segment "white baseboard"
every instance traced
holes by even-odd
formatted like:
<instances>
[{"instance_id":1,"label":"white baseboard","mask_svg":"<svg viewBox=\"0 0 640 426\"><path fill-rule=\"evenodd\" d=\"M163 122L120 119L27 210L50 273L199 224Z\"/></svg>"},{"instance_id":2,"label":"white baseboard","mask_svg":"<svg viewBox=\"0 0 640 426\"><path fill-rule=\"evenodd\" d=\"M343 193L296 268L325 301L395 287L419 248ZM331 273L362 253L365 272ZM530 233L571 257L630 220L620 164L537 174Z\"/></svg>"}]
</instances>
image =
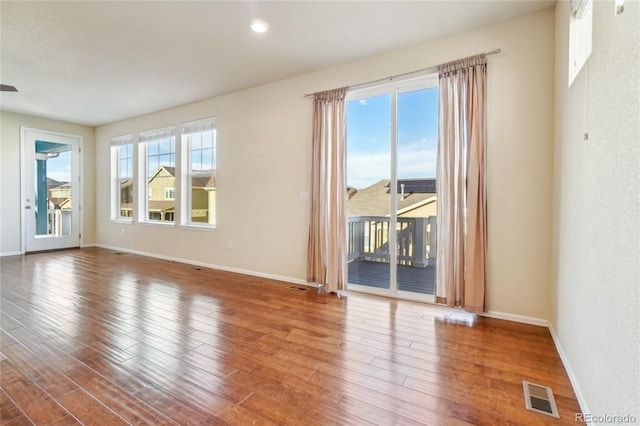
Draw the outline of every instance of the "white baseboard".
<instances>
[{"instance_id":1,"label":"white baseboard","mask_svg":"<svg viewBox=\"0 0 640 426\"><path fill-rule=\"evenodd\" d=\"M87 248L96 247L98 246L94 243L89 243L91 244L83 244L82 243L81 248Z\"/></svg>"},{"instance_id":2,"label":"white baseboard","mask_svg":"<svg viewBox=\"0 0 640 426\"><path fill-rule=\"evenodd\" d=\"M23 253L19 251L15 251L17 252L10 252L0 253L0 257L11 256L22 255Z\"/></svg>"},{"instance_id":3,"label":"white baseboard","mask_svg":"<svg viewBox=\"0 0 640 426\"><path fill-rule=\"evenodd\" d=\"M557 350L566 371L579 404L582 413L591 413L587 406L586 401L580 387L576 376L574 372L564 351L560 341L551 323L549 323L548 327Z\"/></svg>"},{"instance_id":4,"label":"white baseboard","mask_svg":"<svg viewBox=\"0 0 640 426\"><path fill-rule=\"evenodd\" d=\"M508 313L499 312L495 311L489 311L478 315L486 317L506 320L523 323L527 324L540 326L547 327L549 326L549 321L539 318L520 315Z\"/></svg>"},{"instance_id":5,"label":"white baseboard","mask_svg":"<svg viewBox=\"0 0 640 426\"><path fill-rule=\"evenodd\" d=\"M145 252L100 244L96 244L93 246L108 249L123 252L176 262L213 269L247 275L274 280L292 283L302 285L308 285L313 286L304 280L283 276L236 268L185 259L161 255Z\"/></svg>"}]
</instances>

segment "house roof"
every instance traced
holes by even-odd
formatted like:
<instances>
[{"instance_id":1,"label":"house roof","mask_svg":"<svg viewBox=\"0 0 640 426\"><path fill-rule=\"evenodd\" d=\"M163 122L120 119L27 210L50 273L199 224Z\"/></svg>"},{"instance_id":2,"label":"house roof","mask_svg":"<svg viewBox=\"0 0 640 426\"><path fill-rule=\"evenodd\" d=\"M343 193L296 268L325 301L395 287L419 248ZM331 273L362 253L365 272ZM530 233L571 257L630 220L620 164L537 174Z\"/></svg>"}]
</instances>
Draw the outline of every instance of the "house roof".
<instances>
[{"instance_id":1,"label":"house roof","mask_svg":"<svg viewBox=\"0 0 640 426\"><path fill-rule=\"evenodd\" d=\"M216 183L215 170L213 176L195 177L192 178L192 188L214 188L216 187Z\"/></svg>"},{"instance_id":2,"label":"house roof","mask_svg":"<svg viewBox=\"0 0 640 426\"><path fill-rule=\"evenodd\" d=\"M157 201L149 200L148 203L148 210L151 211L159 211L163 212L168 211L173 211L175 208L175 200L165 201Z\"/></svg>"},{"instance_id":3,"label":"house roof","mask_svg":"<svg viewBox=\"0 0 640 426\"><path fill-rule=\"evenodd\" d=\"M153 181L163 170L167 172L170 176L175 178L175 167L164 166L160 166L149 178L149 182Z\"/></svg>"},{"instance_id":4,"label":"house roof","mask_svg":"<svg viewBox=\"0 0 640 426\"><path fill-rule=\"evenodd\" d=\"M367 188L358 191L349 198L347 205L347 216L388 216L390 212L389 210L390 200L389 180L381 180ZM403 200L398 194L398 210L403 210L436 196L435 189L435 179L414 179L410 180L399 180L398 183L399 188L401 183L405 183L405 196ZM411 187L412 191L407 190ZM432 189L432 192L426 192ZM398 189L398 193L402 192Z\"/></svg>"},{"instance_id":5,"label":"house roof","mask_svg":"<svg viewBox=\"0 0 640 426\"><path fill-rule=\"evenodd\" d=\"M55 206L59 206L63 204L64 204L65 201L70 199L70 197L63 197L59 198L49 198L49 201Z\"/></svg>"},{"instance_id":6,"label":"house roof","mask_svg":"<svg viewBox=\"0 0 640 426\"><path fill-rule=\"evenodd\" d=\"M420 178L418 179L397 179L397 192L400 193L402 192L402 188L404 187L404 193L423 193L436 194L436 178Z\"/></svg>"},{"instance_id":7,"label":"house roof","mask_svg":"<svg viewBox=\"0 0 640 426\"><path fill-rule=\"evenodd\" d=\"M49 177L47 177L46 182L47 188L50 189L54 187L57 187L62 185L66 182L58 181Z\"/></svg>"},{"instance_id":8,"label":"house roof","mask_svg":"<svg viewBox=\"0 0 640 426\"><path fill-rule=\"evenodd\" d=\"M192 188L215 188L216 183L215 170L212 170L213 176L200 176L192 177ZM171 177L175 178L175 167L161 166L149 179L150 183L154 179L160 174L162 170L165 170ZM121 183L121 187L124 187L130 185L129 181Z\"/></svg>"}]
</instances>

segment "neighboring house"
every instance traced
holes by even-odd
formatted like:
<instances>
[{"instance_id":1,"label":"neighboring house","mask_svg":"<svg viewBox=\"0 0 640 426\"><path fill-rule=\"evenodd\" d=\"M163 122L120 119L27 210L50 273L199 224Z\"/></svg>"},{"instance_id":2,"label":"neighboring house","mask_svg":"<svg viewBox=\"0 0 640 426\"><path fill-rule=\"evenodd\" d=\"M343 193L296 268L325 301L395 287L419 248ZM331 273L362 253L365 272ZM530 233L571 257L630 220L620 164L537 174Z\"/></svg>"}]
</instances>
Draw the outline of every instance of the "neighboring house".
<instances>
[{"instance_id":1,"label":"neighboring house","mask_svg":"<svg viewBox=\"0 0 640 426\"><path fill-rule=\"evenodd\" d=\"M398 179L398 187L397 216L402 217L420 217L437 216L437 198L434 178L425 178L423 179ZM390 200L390 180L382 180L364 189L360 190L348 189L347 216L389 216Z\"/></svg>"},{"instance_id":2,"label":"neighboring house","mask_svg":"<svg viewBox=\"0 0 640 426\"><path fill-rule=\"evenodd\" d=\"M162 166L149 178L148 189L148 212L150 220L169 221L174 221L175 209L175 168Z\"/></svg>"},{"instance_id":3,"label":"neighboring house","mask_svg":"<svg viewBox=\"0 0 640 426\"><path fill-rule=\"evenodd\" d=\"M401 258L399 264L422 268L435 263L436 244L435 237L435 218L437 214L436 178L423 178L421 179L397 179L397 232L398 252ZM348 261L360 260L388 262L388 231L390 220L390 180L382 180L360 191L347 187L348 247Z\"/></svg>"},{"instance_id":4,"label":"neighboring house","mask_svg":"<svg viewBox=\"0 0 640 426\"><path fill-rule=\"evenodd\" d=\"M51 180L47 184L55 182L55 183L48 187L49 196L48 203L48 209L71 209L72 205L71 190L71 183L63 183Z\"/></svg>"},{"instance_id":5,"label":"neighboring house","mask_svg":"<svg viewBox=\"0 0 640 426\"><path fill-rule=\"evenodd\" d=\"M132 179L128 179L120 182L120 217L132 217L133 201L133 183Z\"/></svg>"},{"instance_id":6,"label":"neighboring house","mask_svg":"<svg viewBox=\"0 0 640 426\"><path fill-rule=\"evenodd\" d=\"M216 184L215 171L213 176L197 177L192 177L191 185L192 189L191 193L192 201L192 214L191 221L193 222L208 223L215 224L216 198Z\"/></svg>"},{"instance_id":7,"label":"neighboring house","mask_svg":"<svg viewBox=\"0 0 640 426\"><path fill-rule=\"evenodd\" d=\"M150 176L148 188L148 211L150 220L169 221L175 221L175 205L176 183L174 167L162 166ZM200 223L214 223L216 204L216 185L215 176L192 177L191 186L191 222ZM122 182L120 186L121 217L132 217L133 195L133 181L129 179Z\"/></svg>"}]
</instances>

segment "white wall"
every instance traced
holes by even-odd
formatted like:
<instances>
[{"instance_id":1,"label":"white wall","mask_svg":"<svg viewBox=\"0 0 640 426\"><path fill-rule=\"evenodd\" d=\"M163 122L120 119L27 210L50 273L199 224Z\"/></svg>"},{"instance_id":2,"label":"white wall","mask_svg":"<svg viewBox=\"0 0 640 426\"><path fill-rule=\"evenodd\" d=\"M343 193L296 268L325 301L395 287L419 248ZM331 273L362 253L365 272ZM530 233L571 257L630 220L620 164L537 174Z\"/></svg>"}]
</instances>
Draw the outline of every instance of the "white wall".
<instances>
[{"instance_id":1,"label":"white wall","mask_svg":"<svg viewBox=\"0 0 640 426\"><path fill-rule=\"evenodd\" d=\"M90 127L55 121L24 115L1 111L0 116L0 248L0 255L17 254L21 252L21 232L20 167L21 162L20 153L20 127L28 127L43 130L82 136L84 153L82 159L83 203L82 207L83 239L83 244L90 245L96 243L95 224L95 195L94 188L95 184L94 165L95 158L94 147L94 129Z\"/></svg>"},{"instance_id":2,"label":"white wall","mask_svg":"<svg viewBox=\"0 0 640 426\"><path fill-rule=\"evenodd\" d=\"M487 306L492 311L545 319L549 318L552 151L553 128L553 9L482 29L414 47L161 112L100 127L96 132L96 180L98 244L304 281L305 273L309 204L298 201L300 192L310 190L311 101L302 96L306 93L344 86L427 67L500 47L504 53L489 58L488 153L489 252ZM110 222L109 143L111 137L161 127L215 115L218 129L218 228L211 233L141 224L127 225ZM227 249L229 239L233 245L232 251Z\"/></svg>"},{"instance_id":3,"label":"white wall","mask_svg":"<svg viewBox=\"0 0 640 426\"><path fill-rule=\"evenodd\" d=\"M557 283L557 296L552 299L554 328L581 400L582 408L595 415L617 415L634 414L640 423L640 141L640 2L626 0L624 13L615 17L613 1L594 1L592 54L571 87L567 88L568 29L569 11L568 2L557 2L556 10L556 106L554 203L553 216L554 242L553 281ZM588 131L588 140L583 140L582 133Z\"/></svg>"}]
</instances>

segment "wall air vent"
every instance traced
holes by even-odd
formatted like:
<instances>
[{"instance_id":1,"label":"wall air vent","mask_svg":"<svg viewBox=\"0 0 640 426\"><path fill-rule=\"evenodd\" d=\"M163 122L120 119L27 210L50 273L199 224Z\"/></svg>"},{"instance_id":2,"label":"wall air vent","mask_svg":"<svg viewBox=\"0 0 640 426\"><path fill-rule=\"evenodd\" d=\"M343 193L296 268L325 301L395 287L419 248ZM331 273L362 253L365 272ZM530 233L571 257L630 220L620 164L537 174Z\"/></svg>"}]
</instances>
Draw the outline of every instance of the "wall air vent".
<instances>
[{"instance_id":1,"label":"wall air vent","mask_svg":"<svg viewBox=\"0 0 640 426\"><path fill-rule=\"evenodd\" d=\"M558 418L560 417L558 411L552 391L550 387L540 385L525 381L523 381L524 394L526 407L528 410Z\"/></svg>"}]
</instances>

